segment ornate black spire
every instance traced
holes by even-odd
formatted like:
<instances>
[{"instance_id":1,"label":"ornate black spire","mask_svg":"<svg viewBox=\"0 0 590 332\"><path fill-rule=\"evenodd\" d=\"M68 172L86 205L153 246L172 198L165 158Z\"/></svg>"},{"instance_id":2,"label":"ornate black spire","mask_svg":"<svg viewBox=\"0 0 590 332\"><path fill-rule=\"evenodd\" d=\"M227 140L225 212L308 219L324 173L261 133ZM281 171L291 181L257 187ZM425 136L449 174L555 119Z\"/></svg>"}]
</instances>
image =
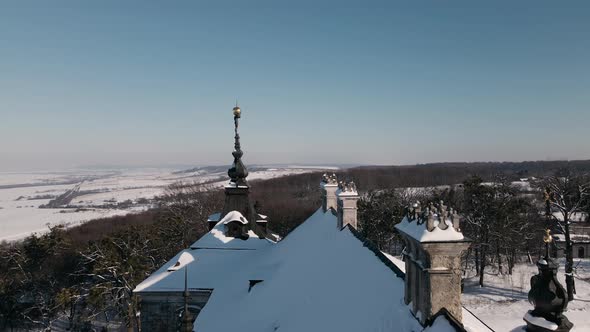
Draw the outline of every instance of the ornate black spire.
<instances>
[{"instance_id":1,"label":"ornate black spire","mask_svg":"<svg viewBox=\"0 0 590 332\"><path fill-rule=\"evenodd\" d=\"M233 109L234 120L235 128L235 138L234 151L231 153L234 157L234 161L232 167L228 170L228 174L231 180L231 183L237 186L248 186L246 179L248 172L244 164L242 163L241 158L244 152L241 150L240 141L239 142L240 137L238 133L239 119L241 116L241 109L236 105Z\"/></svg>"}]
</instances>

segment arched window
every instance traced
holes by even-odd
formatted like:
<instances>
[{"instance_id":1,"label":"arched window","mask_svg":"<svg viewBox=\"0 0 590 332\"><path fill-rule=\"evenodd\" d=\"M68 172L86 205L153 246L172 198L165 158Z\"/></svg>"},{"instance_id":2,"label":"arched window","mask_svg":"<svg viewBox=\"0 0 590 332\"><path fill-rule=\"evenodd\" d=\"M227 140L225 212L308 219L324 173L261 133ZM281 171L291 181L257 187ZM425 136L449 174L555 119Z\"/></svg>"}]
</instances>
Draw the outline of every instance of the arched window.
<instances>
[{"instance_id":1,"label":"arched window","mask_svg":"<svg viewBox=\"0 0 590 332\"><path fill-rule=\"evenodd\" d=\"M585 251L583 246L580 246L578 249L578 258L585 258Z\"/></svg>"}]
</instances>

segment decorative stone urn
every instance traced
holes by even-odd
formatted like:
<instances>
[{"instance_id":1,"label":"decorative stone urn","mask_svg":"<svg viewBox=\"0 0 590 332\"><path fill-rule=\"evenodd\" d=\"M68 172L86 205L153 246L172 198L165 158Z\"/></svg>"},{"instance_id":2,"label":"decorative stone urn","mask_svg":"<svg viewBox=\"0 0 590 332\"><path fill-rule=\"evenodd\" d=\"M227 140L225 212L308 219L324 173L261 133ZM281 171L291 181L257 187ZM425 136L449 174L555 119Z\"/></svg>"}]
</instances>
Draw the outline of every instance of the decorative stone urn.
<instances>
[{"instance_id":1,"label":"decorative stone urn","mask_svg":"<svg viewBox=\"0 0 590 332\"><path fill-rule=\"evenodd\" d=\"M534 306L534 310L529 310L523 318L527 324L526 331L531 332L542 332L551 331L564 332L569 331L574 326L563 313L566 308L568 303L567 294L563 286L559 282L556 275L557 274L558 264L548 256L548 249L545 258L541 259L537 262L539 273L531 278L531 289L528 294L528 299ZM546 247L551 241L551 236L548 231L545 237Z\"/></svg>"}]
</instances>

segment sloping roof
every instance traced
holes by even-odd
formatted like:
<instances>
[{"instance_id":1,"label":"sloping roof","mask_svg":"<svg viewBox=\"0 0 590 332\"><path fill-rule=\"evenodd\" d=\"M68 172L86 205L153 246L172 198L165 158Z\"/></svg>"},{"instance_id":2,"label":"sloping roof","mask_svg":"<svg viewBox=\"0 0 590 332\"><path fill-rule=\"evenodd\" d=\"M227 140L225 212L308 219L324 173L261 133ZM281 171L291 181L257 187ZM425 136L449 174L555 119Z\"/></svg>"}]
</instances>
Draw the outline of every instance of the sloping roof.
<instances>
[{"instance_id":1,"label":"sloping roof","mask_svg":"<svg viewBox=\"0 0 590 332\"><path fill-rule=\"evenodd\" d=\"M247 270L243 268L236 272L237 267L243 267L258 260L252 257L258 254L255 250L229 250L207 249L188 249L179 253L171 260L136 287L133 291L138 293L147 292L172 292L176 291L181 292L184 288L184 269L170 270L182 256L189 256L193 259L186 264L188 277L187 284L188 288L192 290L199 289L213 289L218 290L223 288L228 284L232 284L231 280L237 275L245 278L256 279L264 277L264 273L257 273L258 269ZM249 279L245 280L246 288Z\"/></svg>"},{"instance_id":2,"label":"sloping roof","mask_svg":"<svg viewBox=\"0 0 590 332\"><path fill-rule=\"evenodd\" d=\"M195 323L195 330L204 332L211 331L326 331L421 331L421 327L403 303L404 282L354 235L350 229L338 230L336 217L329 211L325 213L319 208L309 219L276 245L256 250L256 255L241 265L230 268L232 276L223 287L216 287ZM249 280L264 280L257 284L248 292Z\"/></svg>"},{"instance_id":3,"label":"sloping roof","mask_svg":"<svg viewBox=\"0 0 590 332\"><path fill-rule=\"evenodd\" d=\"M331 210L318 209L312 216L281 241L276 244L264 239L252 238L245 241L236 239L225 242L217 233L224 226L221 222L209 233L194 244L191 249L184 250L138 286L136 292L182 291L184 286L184 270L168 271L179 261L188 267L188 289L213 289L211 296L195 321L195 330L201 332L246 331L278 331L283 332L316 331L422 331L423 327L417 321L403 302L404 294L403 270L398 267L402 262L381 252L349 226L341 230L337 226L337 219ZM428 332L452 331L448 322L433 322ZM214 242L216 248L204 247L203 243L209 246Z\"/></svg>"}]
</instances>

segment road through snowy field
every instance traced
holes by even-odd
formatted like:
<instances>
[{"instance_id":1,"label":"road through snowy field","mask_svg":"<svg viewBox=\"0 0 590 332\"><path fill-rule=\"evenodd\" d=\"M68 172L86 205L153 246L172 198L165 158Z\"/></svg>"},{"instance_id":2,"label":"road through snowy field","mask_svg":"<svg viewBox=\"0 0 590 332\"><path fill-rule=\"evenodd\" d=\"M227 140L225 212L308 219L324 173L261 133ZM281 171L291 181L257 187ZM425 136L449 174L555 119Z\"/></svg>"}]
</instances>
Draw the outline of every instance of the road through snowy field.
<instances>
[{"instance_id":1,"label":"road through snowy field","mask_svg":"<svg viewBox=\"0 0 590 332\"><path fill-rule=\"evenodd\" d=\"M186 171L178 169L123 169L101 170L79 170L56 172L18 173L0 173L0 241L9 241L21 239L34 232L44 232L51 226L62 224L69 226L94 219L139 212L151 208L155 196L162 195L169 185L178 181L205 183L215 187L221 187L228 182L225 167L205 167ZM285 166L283 167L257 167L252 169L248 180L265 179L317 171L331 167L320 166L316 167ZM73 192L67 202L53 208L42 208L45 204L69 191Z\"/></svg>"}]
</instances>

